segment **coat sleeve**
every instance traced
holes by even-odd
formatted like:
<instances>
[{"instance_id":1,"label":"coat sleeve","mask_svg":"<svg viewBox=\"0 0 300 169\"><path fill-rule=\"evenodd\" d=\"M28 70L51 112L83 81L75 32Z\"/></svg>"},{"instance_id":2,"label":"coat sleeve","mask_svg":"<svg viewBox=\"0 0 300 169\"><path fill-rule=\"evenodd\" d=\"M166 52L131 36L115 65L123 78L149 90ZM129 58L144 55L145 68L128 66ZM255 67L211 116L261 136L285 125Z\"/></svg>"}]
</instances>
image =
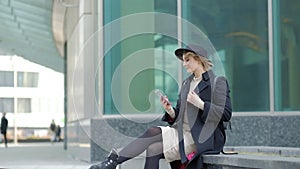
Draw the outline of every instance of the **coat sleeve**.
<instances>
[{"instance_id":1,"label":"coat sleeve","mask_svg":"<svg viewBox=\"0 0 300 169\"><path fill-rule=\"evenodd\" d=\"M230 92L228 83L225 77L219 77L216 82L215 90L211 92L213 92L211 101L206 101L204 104L204 108L203 113L201 117L203 121L209 122L209 121L213 122L228 121L231 119L232 114L232 110L230 96Z\"/></svg>"}]
</instances>

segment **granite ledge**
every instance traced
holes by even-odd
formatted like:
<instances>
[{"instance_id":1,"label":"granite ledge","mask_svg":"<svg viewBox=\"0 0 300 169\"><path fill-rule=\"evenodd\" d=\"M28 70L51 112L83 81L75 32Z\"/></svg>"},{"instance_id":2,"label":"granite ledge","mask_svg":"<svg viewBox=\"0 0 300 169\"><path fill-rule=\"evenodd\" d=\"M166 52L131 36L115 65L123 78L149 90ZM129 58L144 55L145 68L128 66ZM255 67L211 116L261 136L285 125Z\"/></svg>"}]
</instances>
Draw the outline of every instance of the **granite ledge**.
<instances>
[{"instance_id":1,"label":"granite ledge","mask_svg":"<svg viewBox=\"0 0 300 169\"><path fill-rule=\"evenodd\" d=\"M257 169L261 168L268 169L286 169L284 168L293 169L299 169L300 167L300 158L294 157L287 157L272 155L262 155L244 154L228 155L220 154L218 155L204 155L203 158L204 163L209 165L226 166L226 168L246 168Z\"/></svg>"}]
</instances>

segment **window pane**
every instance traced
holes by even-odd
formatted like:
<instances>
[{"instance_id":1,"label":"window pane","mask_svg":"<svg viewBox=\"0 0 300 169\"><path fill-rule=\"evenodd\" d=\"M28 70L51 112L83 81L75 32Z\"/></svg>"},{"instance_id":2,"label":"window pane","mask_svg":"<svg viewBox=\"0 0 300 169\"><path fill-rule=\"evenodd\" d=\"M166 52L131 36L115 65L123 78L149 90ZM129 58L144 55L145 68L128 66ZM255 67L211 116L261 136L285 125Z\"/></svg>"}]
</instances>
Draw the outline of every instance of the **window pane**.
<instances>
[{"instance_id":1,"label":"window pane","mask_svg":"<svg viewBox=\"0 0 300 169\"><path fill-rule=\"evenodd\" d=\"M133 112L120 112L120 110L129 110L125 107L132 106L139 111L144 112L150 108L149 99L149 93L156 88L160 88L167 93L175 93L177 98L177 86L176 79L172 78L167 72L177 72L177 66L176 59L168 60L170 50L172 53L177 46L177 41L170 37L154 33L138 32L134 35L121 40L114 44L114 38L124 36L122 33L131 26L119 20L123 16L129 16L130 14L139 15L143 15L143 12L162 12L175 15L177 7L176 0L167 0L163 1L155 0L134 0L129 3L123 3L123 1L118 1L104 0L104 22L107 26L113 22L118 23L114 28L108 30L104 30L104 46L105 50L104 67L104 103L105 114L130 113ZM175 35L177 35L176 22L160 23L156 21L157 17L152 20L143 19L155 28L154 29L175 31ZM148 69L141 69L147 64ZM134 69L140 66L140 69L134 71ZM172 94L170 100L175 100ZM112 78L118 76L117 81ZM133 27L139 26L133 23ZM127 61L132 64L126 65ZM115 101L114 97L121 102ZM117 93L117 96L113 93ZM130 72L132 70L135 72Z\"/></svg>"},{"instance_id":2,"label":"window pane","mask_svg":"<svg viewBox=\"0 0 300 169\"><path fill-rule=\"evenodd\" d=\"M178 96L178 88L180 84L177 83L178 79L178 60L173 53L178 48L177 41L176 39L173 39L169 37L160 35L156 35L160 38L156 38L155 43L156 48L158 49L154 56L155 58L155 68L157 69L155 72L155 89L159 89L163 91L168 97L169 101L173 103L173 105L176 105L176 103ZM159 104L155 106L160 107L160 103Z\"/></svg>"},{"instance_id":3,"label":"window pane","mask_svg":"<svg viewBox=\"0 0 300 169\"><path fill-rule=\"evenodd\" d=\"M300 54L300 24L298 14L300 14L300 1L292 0L274 0L274 11L277 13L274 13L274 51L274 61L275 97L275 111L296 110L300 110L300 77L299 75L300 69L299 65L300 61L299 52Z\"/></svg>"},{"instance_id":4,"label":"window pane","mask_svg":"<svg viewBox=\"0 0 300 169\"><path fill-rule=\"evenodd\" d=\"M29 98L18 98L17 101L18 105L17 110L18 108L18 113L30 113L31 111L31 99Z\"/></svg>"},{"instance_id":5,"label":"window pane","mask_svg":"<svg viewBox=\"0 0 300 169\"><path fill-rule=\"evenodd\" d=\"M37 87L38 83L38 73L34 72L17 72L18 86L19 87Z\"/></svg>"},{"instance_id":6,"label":"window pane","mask_svg":"<svg viewBox=\"0 0 300 169\"><path fill-rule=\"evenodd\" d=\"M267 0L215 0L211 1L203 0L192 0L188 1L183 1L183 17L203 31L206 34L219 53L231 89L231 93L233 108L234 111L269 111L269 89L268 46L268 33ZM193 39L193 34L187 32L190 31L184 29L186 25L183 25L184 34L184 38L188 38Z\"/></svg>"},{"instance_id":7,"label":"window pane","mask_svg":"<svg viewBox=\"0 0 300 169\"><path fill-rule=\"evenodd\" d=\"M13 76L13 72L11 71L0 71L0 86L3 87L13 87L14 83L13 81L14 77Z\"/></svg>"},{"instance_id":8,"label":"window pane","mask_svg":"<svg viewBox=\"0 0 300 169\"><path fill-rule=\"evenodd\" d=\"M12 98L0 98L0 112L14 112L14 99Z\"/></svg>"}]
</instances>

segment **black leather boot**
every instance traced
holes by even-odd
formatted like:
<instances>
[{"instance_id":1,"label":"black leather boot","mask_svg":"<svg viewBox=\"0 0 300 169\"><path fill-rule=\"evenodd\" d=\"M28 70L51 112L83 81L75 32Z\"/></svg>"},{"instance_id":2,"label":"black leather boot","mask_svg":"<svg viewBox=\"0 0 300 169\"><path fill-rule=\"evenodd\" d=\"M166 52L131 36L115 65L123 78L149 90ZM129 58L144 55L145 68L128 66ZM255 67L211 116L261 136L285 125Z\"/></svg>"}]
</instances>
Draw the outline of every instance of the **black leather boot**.
<instances>
[{"instance_id":1,"label":"black leather boot","mask_svg":"<svg viewBox=\"0 0 300 169\"><path fill-rule=\"evenodd\" d=\"M118 153L114 150L112 150L108 156L109 157L106 157L104 161L97 164L94 164L89 167L89 169L116 169L117 164L118 165L117 161L118 159Z\"/></svg>"}]
</instances>

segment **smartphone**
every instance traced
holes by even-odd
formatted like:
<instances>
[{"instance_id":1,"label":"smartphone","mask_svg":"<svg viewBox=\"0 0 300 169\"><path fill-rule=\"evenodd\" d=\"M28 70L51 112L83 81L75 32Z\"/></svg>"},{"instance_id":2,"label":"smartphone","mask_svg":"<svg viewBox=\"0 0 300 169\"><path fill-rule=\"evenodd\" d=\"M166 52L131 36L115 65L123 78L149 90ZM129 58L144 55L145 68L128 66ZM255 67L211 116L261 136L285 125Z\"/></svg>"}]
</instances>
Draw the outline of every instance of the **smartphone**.
<instances>
[{"instance_id":1,"label":"smartphone","mask_svg":"<svg viewBox=\"0 0 300 169\"><path fill-rule=\"evenodd\" d=\"M165 96L166 96L161 90L157 89L155 89L155 94L160 98L161 98ZM167 104L171 104L170 103L167 98Z\"/></svg>"},{"instance_id":2,"label":"smartphone","mask_svg":"<svg viewBox=\"0 0 300 169\"><path fill-rule=\"evenodd\" d=\"M161 90L157 89L155 89L155 93L158 97L162 98L161 97L165 96L165 95Z\"/></svg>"}]
</instances>

